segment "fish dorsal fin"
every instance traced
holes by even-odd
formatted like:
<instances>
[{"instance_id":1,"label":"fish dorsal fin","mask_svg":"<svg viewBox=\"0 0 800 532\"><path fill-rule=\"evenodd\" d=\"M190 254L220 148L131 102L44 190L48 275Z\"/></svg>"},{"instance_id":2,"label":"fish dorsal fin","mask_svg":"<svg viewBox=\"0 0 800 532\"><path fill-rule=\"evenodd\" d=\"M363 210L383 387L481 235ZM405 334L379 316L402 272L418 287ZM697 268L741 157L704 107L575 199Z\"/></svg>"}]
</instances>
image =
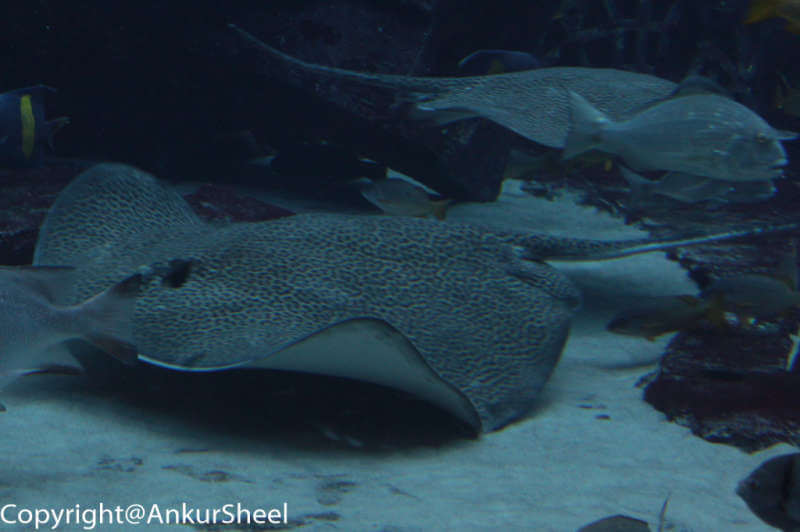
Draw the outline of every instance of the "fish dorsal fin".
<instances>
[{"instance_id":1,"label":"fish dorsal fin","mask_svg":"<svg viewBox=\"0 0 800 532\"><path fill-rule=\"evenodd\" d=\"M681 97L699 94L716 94L730 98L731 94L723 87L715 81L709 78L695 74L689 74L679 84L670 96L670 98Z\"/></svg>"},{"instance_id":2,"label":"fish dorsal fin","mask_svg":"<svg viewBox=\"0 0 800 532\"><path fill-rule=\"evenodd\" d=\"M45 93L52 93L57 92L55 88L40 84L40 85L31 86L13 90L4 93L0 96L9 96L11 95L19 97L30 94L31 95L38 99L43 97Z\"/></svg>"},{"instance_id":3,"label":"fish dorsal fin","mask_svg":"<svg viewBox=\"0 0 800 532\"><path fill-rule=\"evenodd\" d=\"M774 139L783 141L786 140L793 140L797 139L800 135L800 133L795 132L786 130L775 130L776 135Z\"/></svg>"}]
</instances>

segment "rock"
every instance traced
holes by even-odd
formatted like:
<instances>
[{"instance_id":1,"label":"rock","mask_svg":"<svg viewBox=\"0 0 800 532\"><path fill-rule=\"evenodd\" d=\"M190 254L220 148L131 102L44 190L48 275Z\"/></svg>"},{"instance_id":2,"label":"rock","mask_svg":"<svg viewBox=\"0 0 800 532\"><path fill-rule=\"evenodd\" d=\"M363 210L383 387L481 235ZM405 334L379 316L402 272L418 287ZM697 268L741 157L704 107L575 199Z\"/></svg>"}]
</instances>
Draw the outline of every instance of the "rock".
<instances>
[{"instance_id":1,"label":"rock","mask_svg":"<svg viewBox=\"0 0 800 532\"><path fill-rule=\"evenodd\" d=\"M62 165L18 170L0 170L0 186L4 192L0 196L0 264L7 265L31 264L39 227L59 192L78 174L85 169L86 165ZM205 185L185 197L197 214L206 220L248 222L263 221L293 214L288 210L268 204L251 197L240 195L227 188L213 185Z\"/></svg>"},{"instance_id":2,"label":"rock","mask_svg":"<svg viewBox=\"0 0 800 532\"><path fill-rule=\"evenodd\" d=\"M0 170L0 228L0 264L9 265L31 264L39 227L56 196L83 168L79 166L68 165L9 170Z\"/></svg>"},{"instance_id":3,"label":"rock","mask_svg":"<svg viewBox=\"0 0 800 532\"><path fill-rule=\"evenodd\" d=\"M671 420L690 428L693 433L709 441L734 445L748 452L752 452L780 442L795 444L800 440L800 411L796 406L800 401L800 373L786 371L787 356L793 348L788 329L784 323L773 335L738 331L680 334L671 343L661 362L657 376L646 388L645 399ZM796 329L800 315L796 311L788 322Z\"/></svg>"}]
</instances>

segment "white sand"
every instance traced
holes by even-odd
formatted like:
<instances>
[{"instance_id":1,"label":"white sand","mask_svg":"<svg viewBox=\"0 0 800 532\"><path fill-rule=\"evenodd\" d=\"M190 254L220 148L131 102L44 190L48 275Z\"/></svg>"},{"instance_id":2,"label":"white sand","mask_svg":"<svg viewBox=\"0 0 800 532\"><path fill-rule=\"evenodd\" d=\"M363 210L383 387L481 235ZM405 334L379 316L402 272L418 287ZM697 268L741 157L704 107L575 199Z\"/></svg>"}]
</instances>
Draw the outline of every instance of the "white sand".
<instances>
[{"instance_id":1,"label":"white sand","mask_svg":"<svg viewBox=\"0 0 800 532\"><path fill-rule=\"evenodd\" d=\"M238 502L249 508L269 508L287 501L290 517L336 511L340 520L309 519L303 530L507 530L570 531L599 518L620 512L649 521L655 531L658 512L666 496L671 496L666 518L675 530L716 531L768 530L734 493L735 484L766 458L793 450L783 445L751 456L729 446L709 444L670 422L642 400L642 391L634 386L663 350L667 339L655 343L611 335L603 330L607 318L637 295L694 292L684 272L658 252L643 256L594 264L571 264L563 266L585 290L586 303L573 328L564 356L532 417L474 441L457 442L438 449L420 448L379 455L331 444L331 449L294 451L281 442L243 439L185 424L171 416L107 402L64 379L47 377L17 382L1 394L9 410L0 416L4 436L0 442L0 501L26 508L95 507L99 505L160 504L163 509L185 503L205 509ZM592 209L518 196L509 189L497 205L454 207L448 219L507 220L534 230L612 239L645 236ZM205 483L183 473L223 470L235 476L227 482ZM206 453L174 454L179 448L208 448ZM331 482L348 482L338 491L329 487ZM167 527L151 526L143 530L159 530ZM59 530L80 530L74 525Z\"/></svg>"}]
</instances>

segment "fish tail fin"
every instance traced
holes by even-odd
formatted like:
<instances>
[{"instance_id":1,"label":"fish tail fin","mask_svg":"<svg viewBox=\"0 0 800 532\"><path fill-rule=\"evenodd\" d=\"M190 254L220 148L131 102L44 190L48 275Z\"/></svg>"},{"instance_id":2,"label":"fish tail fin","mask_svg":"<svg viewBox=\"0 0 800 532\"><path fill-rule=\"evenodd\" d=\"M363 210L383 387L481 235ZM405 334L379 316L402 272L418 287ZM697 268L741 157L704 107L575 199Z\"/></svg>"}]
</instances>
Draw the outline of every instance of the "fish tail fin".
<instances>
[{"instance_id":1,"label":"fish tail fin","mask_svg":"<svg viewBox=\"0 0 800 532\"><path fill-rule=\"evenodd\" d=\"M143 276L137 273L84 302L79 308L87 320L87 332L83 335L90 343L107 352L124 363L131 364L137 360L137 350L133 343L133 318L136 300L144 280Z\"/></svg>"},{"instance_id":2,"label":"fish tail fin","mask_svg":"<svg viewBox=\"0 0 800 532\"><path fill-rule=\"evenodd\" d=\"M47 142L50 149L53 149L53 141L55 134L59 131L64 127L70 124L70 118L65 116L54 119L47 122Z\"/></svg>"},{"instance_id":3,"label":"fish tail fin","mask_svg":"<svg viewBox=\"0 0 800 532\"><path fill-rule=\"evenodd\" d=\"M777 10L783 2L785 0L753 0L751 4L744 22L746 24L750 24L778 16Z\"/></svg>"},{"instance_id":4,"label":"fish tail fin","mask_svg":"<svg viewBox=\"0 0 800 532\"><path fill-rule=\"evenodd\" d=\"M629 169L627 167L620 165L619 167L622 175L629 185L630 193L630 202L637 205L644 201L651 193L654 183Z\"/></svg>"},{"instance_id":5,"label":"fish tail fin","mask_svg":"<svg viewBox=\"0 0 800 532\"><path fill-rule=\"evenodd\" d=\"M562 159L570 159L582 153L598 147L603 143L602 129L610 123L609 118L601 111L597 109L582 96L570 90L569 96L570 108L570 127L562 155Z\"/></svg>"},{"instance_id":6,"label":"fish tail fin","mask_svg":"<svg viewBox=\"0 0 800 532\"><path fill-rule=\"evenodd\" d=\"M452 202L452 199L444 199L446 200L432 201L432 212L435 218L439 220L444 220L446 216L446 212L449 206Z\"/></svg>"}]
</instances>

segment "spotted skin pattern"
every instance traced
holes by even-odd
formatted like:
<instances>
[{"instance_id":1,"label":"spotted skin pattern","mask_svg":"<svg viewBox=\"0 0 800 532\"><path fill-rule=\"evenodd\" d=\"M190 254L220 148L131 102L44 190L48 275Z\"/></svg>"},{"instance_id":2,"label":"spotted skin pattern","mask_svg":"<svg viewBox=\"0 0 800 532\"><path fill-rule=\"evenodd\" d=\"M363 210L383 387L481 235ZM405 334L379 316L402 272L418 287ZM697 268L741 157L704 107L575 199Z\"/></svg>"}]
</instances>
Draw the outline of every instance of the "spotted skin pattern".
<instances>
[{"instance_id":1,"label":"spotted skin pattern","mask_svg":"<svg viewBox=\"0 0 800 532\"><path fill-rule=\"evenodd\" d=\"M380 320L401 333L412 344L425 364L443 381L460 392L474 408L481 432L495 430L528 413L559 360L581 293L560 271L540 261L557 256L575 260L613 257L668 247L672 244L640 240L611 242L497 231L475 225L417 218L374 215L302 214L259 223L209 224L199 219L180 196L140 170L121 164L99 164L80 175L60 194L43 223L35 253L35 265L75 265L74 280L54 296L59 304L75 304L139 271L172 272L148 277L136 305L133 337L141 355L164 364L188 370L223 369L262 360L294 344L349 320ZM187 264L183 270L174 268L176 259Z\"/></svg>"}]
</instances>

